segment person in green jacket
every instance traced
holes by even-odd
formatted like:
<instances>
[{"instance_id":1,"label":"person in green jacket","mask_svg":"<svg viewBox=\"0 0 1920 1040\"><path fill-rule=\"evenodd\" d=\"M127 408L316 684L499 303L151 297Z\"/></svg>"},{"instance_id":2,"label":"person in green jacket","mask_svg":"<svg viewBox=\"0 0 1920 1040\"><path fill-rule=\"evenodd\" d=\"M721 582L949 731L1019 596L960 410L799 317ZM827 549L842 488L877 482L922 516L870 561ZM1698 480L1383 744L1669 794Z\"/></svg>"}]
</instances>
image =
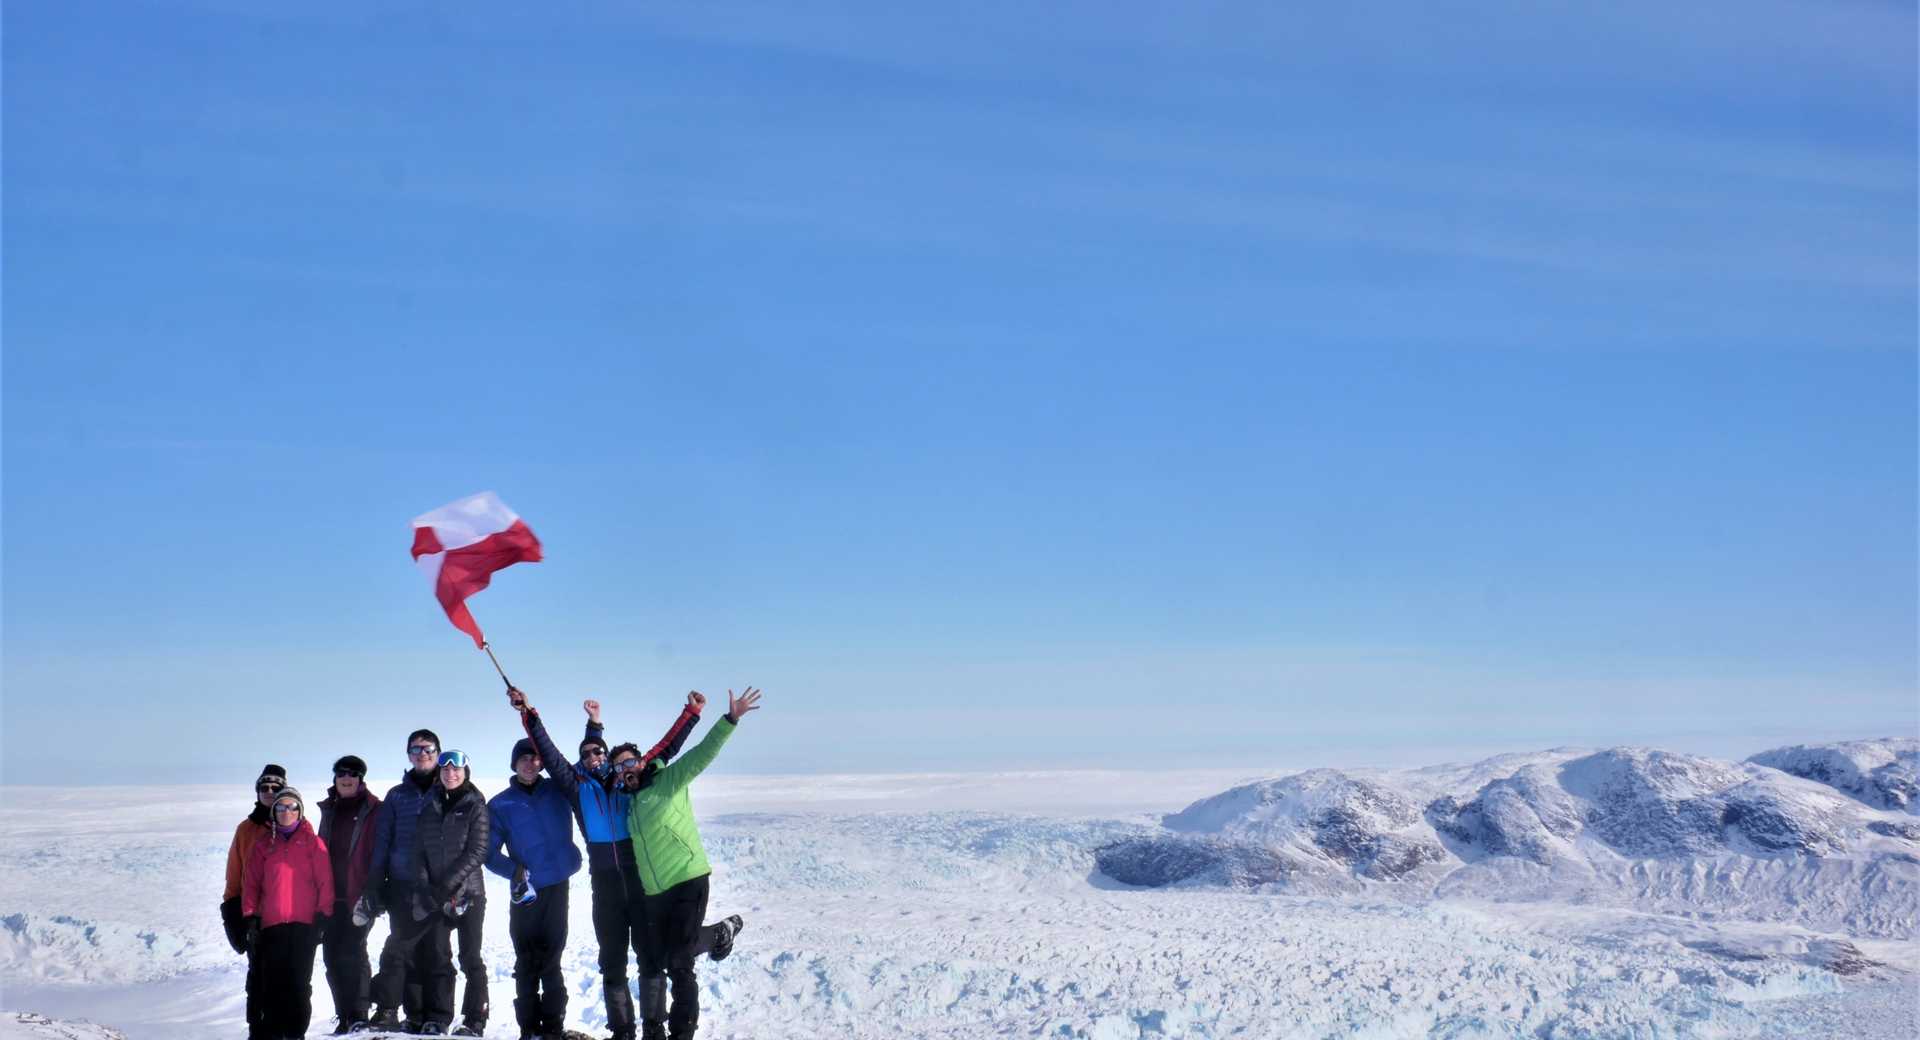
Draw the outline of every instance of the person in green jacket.
<instances>
[{"instance_id":1,"label":"person in green jacket","mask_svg":"<svg viewBox=\"0 0 1920 1040\"><path fill-rule=\"evenodd\" d=\"M623 772L622 783L630 795L629 829L645 897L651 963L665 964L672 989L671 1014L666 1013L664 992L643 990L640 998L644 1040L691 1040L698 1024L698 991L693 962L703 953L722 960L731 950L733 938L743 923L737 915L709 927L702 924L708 901L711 869L697 830L686 789L715 758L745 715L758 707L760 690L749 687L738 698L729 689L729 711L694 749L664 768L657 761ZM704 704L705 697L695 692L696 704Z\"/></svg>"}]
</instances>

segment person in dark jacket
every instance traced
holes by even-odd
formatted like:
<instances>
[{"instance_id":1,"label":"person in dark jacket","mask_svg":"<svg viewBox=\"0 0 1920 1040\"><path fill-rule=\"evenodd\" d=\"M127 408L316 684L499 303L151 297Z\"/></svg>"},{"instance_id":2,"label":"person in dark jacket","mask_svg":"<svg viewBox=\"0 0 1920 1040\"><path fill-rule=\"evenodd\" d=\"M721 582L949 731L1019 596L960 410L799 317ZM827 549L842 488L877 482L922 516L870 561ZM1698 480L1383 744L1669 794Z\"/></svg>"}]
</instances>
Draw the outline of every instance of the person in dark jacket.
<instances>
[{"instance_id":1,"label":"person in dark jacket","mask_svg":"<svg viewBox=\"0 0 1920 1040\"><path fill-rule=\"evenodd\" d=\"M480 917L484 910L482 868L489 851L490 817L484 797L469 779L470 763L465 753L450 749L439 756L438 779L420 809L412 846L410 873L414 880L410 915L425 926L425 934L419 943L423 1033L444 1032L453 1019L454 967L450 944L452 928L466 929L472 917L476 954ZM453 1035L480 1036L485 1030L486 1000L484 965L467 973L467 1004L462 1010L463 1021ZM478 1006L472 1002L477 984L481 996Z\"/></svg>"},{"instance_id":2,"label":"person in dark jacket","mask_svg":"<svg viewBox=\"0 0 1920 1040\"><path fill-rule=\"evenodd\" d=\"M371 858L366 887L356 907L355 916L370 920L387 908L399 908L390 918L390 931L379 957L379 968L371 983L370 996L376 1008L367 1025L378 1031L417 1030L421 1020L421 993L418 967L419 943L426 929L408 912L413 900L413 876L410 871L414 834L419 812L434 784L441 743L433 730L421 728L410 733L406 745L410 770L387 791L375 820Z\"/></svg>"},{"instance_id":3,"label":"person in dark jacket","mask_svg":"<svg viewBox=\"0 0 1920 1040\"><path fill-rule=\"evenodd\" d=\"M334 1035L349 1033L353 1025L368 1019L370 982L367 940L372 921L356 924L352 911L364 892L372 859L374 822L381 801L365 787L366 763L356 755L346 755L334 762L334 782L320 805L319 833L328 848L335 897L328 928L321 938L326 977L333 996L337 1019Z\"/></svg>"},{"instance_id":4,"label":"person in dark jacket","mask_svg":"<svg viewBox=\"0 0 1920 1040\"><path fill-rule=\"evenodd\" d=\"M275 825L258 841L246 867L241 905L248 925L248 941L258 967L261 1014L255 1033L280 1040L297 1040L305 1034L311 1015L312 968L318 936L327 929L327 916L335 904L328 850L305 818L305 803L297 790L288 785L276 792L271 809Z\"/></svg>"},{"instance_id":5,"label":"person in dark jacket","mask_svg":"<svg viewBox=\"0 0 1920 1040\"><path fill-rule=\"evenodd\" d=\"M560 959L567 939L569 879L579 871L583 859L574 842L571 799L557 783L540 775L543 763L531 738L523 738L514 745L510 757L513 775L508 787L489 801L490 843L487 869L509 880L513 897L509 910L509 930L515 953L515 1015L522 1040L563 1040L568 996Z\"/></svg>"},{"instance_id":6,"label":"person in dark jacket","mask_svg":"<svg viewBox=\"0 0 1920 1040\"><path fill-rule=\"evenodd\" d=\"M549 776L567 795L587 844L593 922L597 941L607 1021L613 1040L636 1040L638 1018L626 975L630 948L639 969L642 1006L664 1005L667 981L665 965L649 959L644 896L627 831L628 795L616 785L596 699L582 702L588 718L578 764L570 764L555 745L523 691L509 687L508 700L517 709ZM699 719L699 706L691 697L659 742L643 755L636 747L620 756L623 761L669 757L678 752Z\"/></svg>"},{"instance_id":7,"label":"person in dark jacket","mask_svg":"<svg viewBox=\"0 0 1920 1040\"><path fill-rule=\"evenodd\" d=\"M250 1040L261 1040L266 1035L259 1031L261 1007L257 990L258 984L256 967L247 939L247 927L242 909L243 885L247 866L260 839L271 832L272 822L270 807L276 794L286 786L286 771L281 765L268 763L256 781L256 800L248 816L237 826L228 851L225 884L220 911L228 940L236 952L249 958L245 984L247 1020Z\"/></svg>"}]
</instances>

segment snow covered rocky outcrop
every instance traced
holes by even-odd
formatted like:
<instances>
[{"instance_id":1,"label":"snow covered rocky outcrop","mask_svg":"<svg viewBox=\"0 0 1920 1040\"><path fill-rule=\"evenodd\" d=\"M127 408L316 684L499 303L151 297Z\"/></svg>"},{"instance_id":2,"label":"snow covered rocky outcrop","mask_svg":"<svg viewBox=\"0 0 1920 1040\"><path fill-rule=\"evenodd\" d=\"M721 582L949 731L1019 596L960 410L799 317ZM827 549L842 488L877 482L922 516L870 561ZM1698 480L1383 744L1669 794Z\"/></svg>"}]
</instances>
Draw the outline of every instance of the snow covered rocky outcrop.
<instances>
[{"instance_id":1,"label":"snow covered rocky outcrop","mask_svg":"<svg viewBox=\"0 0 1920 1040\"><path fill-rule=\"evenodd\" d=\"M1315 770L1238 786L1162 818L1162 831L1126 838L1096 849L1096 865L1111 879L1135 886L1225 886L1311 893L1366 891L1412 898L1447 896L1502 900L1558 900L1760 920L1782 920L1865 935L1910 939L1920 918L1920 808L1914 794L1920 741L1891 739L1777 749L1738 763L1647 748L1571 749L1503 756L1467 766L1393 772Z\"/></svg>"},{"instance_id":2,"label":"snow covered rocky outcrop","mask_svg":"<svg viewBox=\"0 0 1920 1040\"><path fill-rule=\"evenodd\" d=\"M1891 739L1819 745L1801 745L1771 750L1751 757L1747 761L1825 784L1873 808L1901 811L1920 816L1920 739Z\"/></svg>"}]
</instances>

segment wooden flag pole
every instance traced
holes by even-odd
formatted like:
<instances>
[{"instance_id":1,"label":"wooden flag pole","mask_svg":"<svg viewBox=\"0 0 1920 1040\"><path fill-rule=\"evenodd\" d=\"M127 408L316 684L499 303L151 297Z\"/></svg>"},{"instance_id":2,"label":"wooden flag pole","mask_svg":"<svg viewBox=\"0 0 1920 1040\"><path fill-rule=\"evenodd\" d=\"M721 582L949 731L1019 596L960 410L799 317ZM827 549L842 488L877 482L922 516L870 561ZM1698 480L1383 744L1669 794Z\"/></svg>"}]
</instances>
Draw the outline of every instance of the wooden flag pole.
<instances>
[{"instance_id":1,"label":"wooden flag pole","mask_svg":"<svg viewBox=\"0 0 1920 1040\"><path fill-rule=\"evenodd\" d=\"M500 665L491 648L490 642L483 642L481 646L487 655L506 686L510 690L514 688L512 683L505 675Z\"/></svg>"}]
</instances>

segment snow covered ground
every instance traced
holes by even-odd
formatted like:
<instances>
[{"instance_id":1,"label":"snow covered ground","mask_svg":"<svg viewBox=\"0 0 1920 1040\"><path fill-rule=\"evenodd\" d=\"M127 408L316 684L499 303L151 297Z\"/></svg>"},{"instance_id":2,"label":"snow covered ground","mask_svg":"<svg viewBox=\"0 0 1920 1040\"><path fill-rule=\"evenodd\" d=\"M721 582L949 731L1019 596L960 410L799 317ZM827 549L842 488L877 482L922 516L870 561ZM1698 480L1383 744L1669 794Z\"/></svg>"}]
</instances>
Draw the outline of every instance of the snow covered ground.
<instances>
[{"instance_id":1,"label":"snow covered ground","mask_svg":"<svg viewBox=\"0 0 1920 1040\"><path fill-rule=\"evenodd\" d=\"M732 960L704 967L705 1035L721 1037L1580 1037L1915 1037L1920 958L1913 922L1920 867L1920 819L1909 797L1913 741L1781 750L1738 764L1633 749L1541 752L1461 766L1394 772L1203 772L701 778L693 792L715 868L713 915L741 912L749 923ZM225 944L216 913L226 844L249 799L245 789L0 788L0 1038L241 1037L241 962ZM578 880L567 960L574 1025L603 1027L584 879ZM513 1037L504 891L494 892L486 927L497 1036ZM332 1008L316 971L314 1036L326 1031Z\"/></svg>"}]
</instances>

